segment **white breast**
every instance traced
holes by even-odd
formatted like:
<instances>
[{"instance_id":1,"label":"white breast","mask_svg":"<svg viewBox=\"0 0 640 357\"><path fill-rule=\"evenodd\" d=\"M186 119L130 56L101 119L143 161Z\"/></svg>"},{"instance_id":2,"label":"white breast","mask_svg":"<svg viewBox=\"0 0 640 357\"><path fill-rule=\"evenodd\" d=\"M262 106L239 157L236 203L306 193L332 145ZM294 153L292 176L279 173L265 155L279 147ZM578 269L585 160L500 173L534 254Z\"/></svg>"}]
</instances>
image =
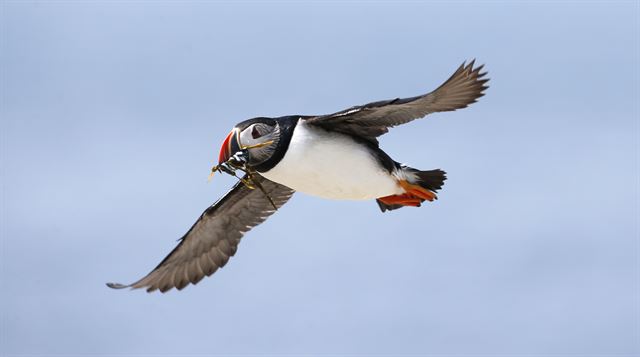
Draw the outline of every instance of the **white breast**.
<instances>
[{"instance_id":1,"label":"white breast","mask_svg":"<svg viewBox=\"0 0 640 357\"><path fill-rule=\"evenodd\" d=\"M270 180L280 183L298 191L325 198L334 199L363 200L398 194L403 192L394 177L385 169L381 165L366 146L355 141L347 135L328 131L306 124L304 120L300 120L294 130L289 147L282 160L274 168L261 174Z\"/></svg>"}]
</instances>

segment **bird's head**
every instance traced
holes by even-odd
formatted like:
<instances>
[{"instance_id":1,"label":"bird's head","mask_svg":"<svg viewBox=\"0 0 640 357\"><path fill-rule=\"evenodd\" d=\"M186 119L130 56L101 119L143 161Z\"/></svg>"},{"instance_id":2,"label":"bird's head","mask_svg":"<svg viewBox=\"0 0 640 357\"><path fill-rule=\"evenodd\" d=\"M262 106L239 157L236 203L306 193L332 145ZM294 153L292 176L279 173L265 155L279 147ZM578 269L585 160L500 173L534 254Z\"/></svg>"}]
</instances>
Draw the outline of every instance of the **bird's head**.
<instances>
[{"instance_id":1,"label":"bird's head","mask_svg":"<svg viewBox=\"0 0 640 357\"><path fill-rule=\"evenodd\" d=\"M270 158L274 153L280 138L280 129L277 122L270 118L254 118L242 122L236 125L227 136L223 142L220 150L219 159L219 164L225 163L231 157L238 152L243 150L247 150L248 156L248 166L254 166L264 162Z\"/></svg>"}]
</instances>

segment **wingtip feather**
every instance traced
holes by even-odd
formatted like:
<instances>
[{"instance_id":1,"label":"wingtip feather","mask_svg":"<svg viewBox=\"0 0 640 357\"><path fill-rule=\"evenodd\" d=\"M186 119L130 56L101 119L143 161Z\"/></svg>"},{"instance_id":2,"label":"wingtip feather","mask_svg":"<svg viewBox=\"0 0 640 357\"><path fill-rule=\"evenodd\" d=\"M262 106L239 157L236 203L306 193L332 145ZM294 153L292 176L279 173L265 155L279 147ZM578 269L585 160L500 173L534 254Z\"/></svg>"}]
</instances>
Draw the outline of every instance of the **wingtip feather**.
<instances>
[{"instance_id":1,"label":"wingtip feather","mask_svg":"<svg viewBox=\"0 0 640 357\"><path fill-rule=\"evenodd\" d=\"M476 60L474 57L469 63L467 66L467 68L473 68L474 65Z\"/></svg>"},{"instance_id":2,"label":"wingtip feather","mask_svg":"<svg viewBox=\"0 0 640 357\"><path fill-rule=\"evenodd\" d=\"M112 289L123 289L131 287L131 285L127 285L119 283L109 282L108 283L107 281L106 286Z\"/></svg>"}]
</instances>

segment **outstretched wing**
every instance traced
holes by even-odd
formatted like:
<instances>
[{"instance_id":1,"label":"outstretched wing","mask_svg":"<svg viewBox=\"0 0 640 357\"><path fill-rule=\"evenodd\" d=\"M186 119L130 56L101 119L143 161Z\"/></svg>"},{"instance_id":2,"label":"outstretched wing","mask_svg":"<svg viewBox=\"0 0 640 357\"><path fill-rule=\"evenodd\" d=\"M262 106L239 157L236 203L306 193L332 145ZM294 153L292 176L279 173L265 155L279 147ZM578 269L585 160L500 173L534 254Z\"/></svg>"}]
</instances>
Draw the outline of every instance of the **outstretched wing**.
<instances>
[{"instance_id":1,"label":"outstretched wing","mask_svg":"<svg viewBox=\"0 0 640 357\"><path fill-rule=\"evenodd\" d=\"M106 283L109 287L117 289L126 288L146 288L148 292L158 290L165 292L175 287L180 290L190 283L197 284L204 276L209 276L226 264L229 258L234 255L241 238L247 231L261 223L268 217L275 212L273 205L260 189L249 189L239 181L226 195L204 211L200 217L186 234L181 238L180 242L166 258L152 271L146 276L134 283L127 285L115 283ZM285 204L295 191L287 187L271 181L254 173L253 179L263 186L265 191L273 201L278 209Z\"/></svg>"},{"instance_id":2,"label":"outstretched wing","mask_svg":"<svg viewBox=\"0 0 640 357\"><path fill-rule=\"evenodd\" d=\"M363 138L377 143L376 138L388 132L388 128L409 122L435 112L451 111L464 108L473 103L480 97L484 95L483 91L489 87L485 84L489 79L484 77L487 72L480 73L483 65L474 68L475 59L468 64L464 63L455 71L451 77L435 90L427 94L408 98L380 101L354 107L332 114L307 118L305 122L322 127L330 131L335 131Z\"/></svg>"}]
</instances>

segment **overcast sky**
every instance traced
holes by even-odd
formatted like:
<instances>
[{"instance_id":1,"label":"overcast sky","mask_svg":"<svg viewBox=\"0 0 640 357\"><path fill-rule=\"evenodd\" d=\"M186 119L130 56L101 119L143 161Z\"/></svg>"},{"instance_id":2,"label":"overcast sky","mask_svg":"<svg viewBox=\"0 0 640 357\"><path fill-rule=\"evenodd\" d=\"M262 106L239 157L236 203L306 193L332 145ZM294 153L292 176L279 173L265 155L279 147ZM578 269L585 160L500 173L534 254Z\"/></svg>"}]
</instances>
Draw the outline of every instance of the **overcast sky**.
<instances>
[{"instance_id":1,"label":"overcast sky","mask_svg":"<svg viewBox=\"0 0 640 357\"><path fill-rule=\"evenodd\" d=\"M2 1L0 18L1 120L1 296L0 353L9 354L343 354L549 355L553 354L640 355L640 110L640 8L637 1L569 2L329 2L325 4L119 1L63 2ZM380 139L383 148L395 159L421 169L443 168L449 176L437 202L381 214L375 202L330 201L299 194L264 224L247 234L228 266L196 285L166 294L109 290L106 281L131 282L148 273L173 247L201 212L235 182L230 176L205 181L222 140L234 124L251 117L327 113L370 101L422 94L439 86L463 61L476 57L488 69L491 87L479 102L459 112L437 114L395 129Z\"/></svg>"}]
</instances>

